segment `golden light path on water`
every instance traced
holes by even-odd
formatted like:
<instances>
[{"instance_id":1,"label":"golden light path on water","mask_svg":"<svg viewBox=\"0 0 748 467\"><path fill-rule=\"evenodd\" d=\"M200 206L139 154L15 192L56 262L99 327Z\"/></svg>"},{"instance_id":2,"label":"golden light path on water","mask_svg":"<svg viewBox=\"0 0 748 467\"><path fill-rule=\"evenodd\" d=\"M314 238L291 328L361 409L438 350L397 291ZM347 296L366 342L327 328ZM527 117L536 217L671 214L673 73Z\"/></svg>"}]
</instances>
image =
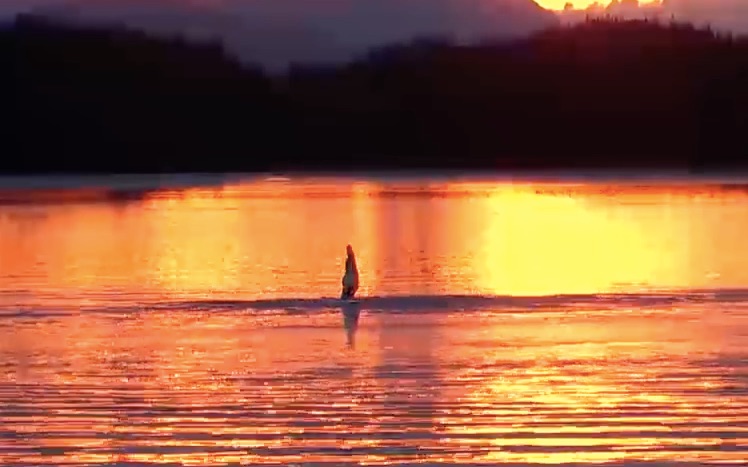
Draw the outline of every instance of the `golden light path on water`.
<instances>
[{"instance_id":1,"label":"golden light path on water","mask_svg":"<svg viewBox=\"0 0 748 467\"><path fill-rule=\"evenodd\" d=\"M0 465L273 465L521 464L591 464L650 461L669 465L740 464L748 457L748 261L743 232L748 231L748 190L715 185L456 181L432 178L311 179L242 181L213 187L157 190L124 200L65 192L66 202L4 203L0 213ZM362 283L360 308L341 308L328 298L338 295L345 245L350 242L357 251Z\"/></svg>"}]
</instances>

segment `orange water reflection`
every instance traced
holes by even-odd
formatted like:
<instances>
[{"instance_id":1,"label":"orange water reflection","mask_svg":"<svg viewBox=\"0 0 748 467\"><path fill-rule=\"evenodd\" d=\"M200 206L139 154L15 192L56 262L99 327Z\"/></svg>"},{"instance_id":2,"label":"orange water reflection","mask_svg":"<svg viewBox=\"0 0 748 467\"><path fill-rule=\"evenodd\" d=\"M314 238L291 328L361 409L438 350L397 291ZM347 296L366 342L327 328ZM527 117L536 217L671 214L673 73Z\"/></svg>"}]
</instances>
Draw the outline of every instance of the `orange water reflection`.
<instances>
[{"instance_id":1,"label":"orange water reflection","mask_svg":"<svg viewBox=\"0 0 748 467\"><path fill-rule=\"evenodd\" d=\"M745 192L703 187L684 188L671 186L631 187L588 186L584 191L569 192L554 186L519 185L490 188L481 207L467 214L471 229L482 234L462 251L475 258L471 270L475 282L483 291L518 294L596 293L648 288L685 288L740 287L748 282L748 271L743 266L748 258L740 245L742 234L748 227Z\"/></svg>"},{"instance_id":2,"label":"orange water reflection","mask_svg":"<svg viewBox=\"0 0 748 467\"><path fill-rule=\"evenodd\" d=\"M341 345L342 332L337 314L322 314L308 317L225 313L151 313L115 318L95 316L18 325L16 335L26 346L13 345L0 327L0 356L12 364L0 384L0 400L14 399L13 405L0 408L3 429L16 433L14 445L32 448L14 456L0 448L0 465L57 465L71 462L86 463L137 462L159 464L207 465L217 463L363 462L383 465L395 462L526 462L549 463L627 460L740 461L748 450L748 389L735 393L731 373L745 371L746 342L733 355L721 354L721 342L728 334L738 337L748 329L730 314L720 316L732 326L720 328L704 317L705 309L694 305L678 311L650 310L633 316L590 311L581 315L553 313L493 314L400 314L369 317L358 338L365 344L352 353ZM28 353L31 378L18 373L14 351Z\"/></svg>"},{"instance_id":3,"label":"orange water reflection","mask_svg":"<svg viewBox=\"0 0 748 467\"><path fill-rule=\"evenodd\" d=\"M104 293L113 290L161 296L265 297L337 296L345 245L351 242L357 250L362 277L362 295L401 293L485 293L527 295L624 291L644 288L739 287L748 283L748 250L742 247L748 220L745 192L711 187L631 187L589 186L577 191L546 184L435 183L314 180L299 182L255 182L225 187L156 192L128 203L89 202L0 207L0 286L25 282L58 293L76 292L83 288Z\"/></svg>"},{"instance_id":4,"label":"orange water reflection","mask_svg":"<svg viewBox=\"0 0 748 467\"><path fill-rule=\"evenodd\" d=\"M440 419L449 439L447 446L484 446L488 442L493 448L480 459L485 461L550 463L640 461L740 462L748 447L748 387L729 371L715 370L739 355L745 355L746 348L725 352L725 341L735 340L743 331L728 330L727 326L745 327L745 314L737 314L733 306L708 305L703 308L686 305L665 309L642 310L634 306L606 312L518 314L509 319L486 319L474 326L472 334L454 339L466 344L455 359L462 363L452 375L456 383L444 397L458 401L469 409L451 413ZM453 316L444 327L459 326L460 317Z\"/></svg>"},{"instance_id":5,"label":"orange water reflection","mask_svg":"<svg viewBox=\"0 0 748 467\"><path fill-rule=\"evenodd\" d=\"M101 464L119 462L196 465L320 462L391 463L550 463L628 460L739 462L748 452L748 390L744 378L748 356L748 309L740 304L684 302L647 308L632 302L603 310L593 305L500 310L391 313L363 310L352 346L339 311L258 313L242 309L158 309L155 302L140 311L75 312L62 316L14 316L0 318L0 426L13 436L0 437L0 465ZM718 188L630 187L586 186L583 190L528 183L502 184L460 182L313 180L299 182L267 181L212 188L155 192L126 203L89 202L0 207L0 290L3 302L54 310L61 304L92 302L126 305L151 299L314 297L338 295L345 243L352 243L358 252L363 295L486 293L522 295L628 291L652 287L748 287L741 233L748 225L748 198L743 192Z\"/></svg>"}]
</instances>

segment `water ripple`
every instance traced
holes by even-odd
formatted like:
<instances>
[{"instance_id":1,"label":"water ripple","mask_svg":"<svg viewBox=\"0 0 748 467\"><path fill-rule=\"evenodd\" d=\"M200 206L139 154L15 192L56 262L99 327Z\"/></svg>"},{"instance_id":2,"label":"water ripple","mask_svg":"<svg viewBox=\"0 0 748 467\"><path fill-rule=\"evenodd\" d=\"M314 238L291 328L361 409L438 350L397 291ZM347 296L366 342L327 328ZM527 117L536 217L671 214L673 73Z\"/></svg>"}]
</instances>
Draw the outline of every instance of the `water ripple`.
<instances>
[{"instance_id":1,"label":"water ripple","mask_svg":"<svg viewBox=\"0 0 748 467\"><path fill-rule=\"evenodd\" d=\"M5 465L222 465L230 463L327 465L435 463L450 465L562 463L597 463L630 460L690 463L737 462L748 455L748 355L743 343L729 352L718 350L731 342L731 334L720 334L717 342L702 324L683 328L681 336L642 330L635 324L647 319L651 326L664 326L673 317L663 313L634 319L601 312L557 321L552 331L542 316L518 321L501 314L482 314L474 324L453 314L401 315L361 314L355 351L334 345L343 337L345 321L335 314L323 314L300 335L282 322L293 317L276 316L276 326L260 326L255 317L217 311L196 321L187 312L166 318L156 314L124 323L106 315L82 322L71 317L55 323L39 319L32 335L18 334L14 345L3 345L0 372L0 464ZM617 326L618 333L583 333L590 320ZM693 306L686 315L705 313L706 309ZM46 336L47 340L28 340L29 336Z\"/></svg>"}]
</instances>

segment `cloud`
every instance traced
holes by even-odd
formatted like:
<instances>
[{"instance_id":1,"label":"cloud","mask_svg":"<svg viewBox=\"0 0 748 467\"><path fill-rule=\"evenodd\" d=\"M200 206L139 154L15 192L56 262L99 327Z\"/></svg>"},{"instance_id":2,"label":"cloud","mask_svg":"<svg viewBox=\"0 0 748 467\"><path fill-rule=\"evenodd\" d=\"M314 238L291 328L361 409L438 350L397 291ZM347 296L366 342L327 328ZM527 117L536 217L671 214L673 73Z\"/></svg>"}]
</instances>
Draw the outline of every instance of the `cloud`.
<instances>
[{"instance_id":1,"label":"cloud","mask_svg":"<svg viewBox=\"0 0 748 467\"><path fill-rule=\"evenodd\" d=\"M178 0L9 0L5 0L4 13L31 10L70 21L95 22L117 22L154 33L171 34L178 33L194 38L221 38L229 52L247 61L258 62L270 68L282 68L291 62L333 62L348 59L372 47L427 36L449 37L459 41L466 42L486 37L501 37L522 35L559 23L555 14L541 8L531 0Z\"/></svg>"}]
</instances>

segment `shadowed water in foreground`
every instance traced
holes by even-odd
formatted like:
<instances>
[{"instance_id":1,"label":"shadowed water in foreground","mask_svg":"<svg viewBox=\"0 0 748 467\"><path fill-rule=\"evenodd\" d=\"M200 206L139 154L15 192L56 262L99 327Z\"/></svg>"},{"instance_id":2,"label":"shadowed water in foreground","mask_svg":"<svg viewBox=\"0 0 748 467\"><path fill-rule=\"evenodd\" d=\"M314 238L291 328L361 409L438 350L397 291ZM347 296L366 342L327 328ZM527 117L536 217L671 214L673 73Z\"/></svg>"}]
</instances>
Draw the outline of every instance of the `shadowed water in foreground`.
<instances>
[{"instance_id":1,"label":"shadowed water in foreground","mask_svg":"<svg viewBox=\"0 0 748 467\"><path fill-rule=\"evenodd\" d=\"M161 190L127 202L12 203L0 206L0 464L9 466L54 465L392 465L562 464L693 465L744 461L748 453L748 284L741 233L748 224L748 196L739 191L703 186L560 185L524 183L352 180L332 179L240 183L219 188ZM337 296L346 242L356 247L362 274L361 304L340 306Z\"/></svg>"}]
</instances>

